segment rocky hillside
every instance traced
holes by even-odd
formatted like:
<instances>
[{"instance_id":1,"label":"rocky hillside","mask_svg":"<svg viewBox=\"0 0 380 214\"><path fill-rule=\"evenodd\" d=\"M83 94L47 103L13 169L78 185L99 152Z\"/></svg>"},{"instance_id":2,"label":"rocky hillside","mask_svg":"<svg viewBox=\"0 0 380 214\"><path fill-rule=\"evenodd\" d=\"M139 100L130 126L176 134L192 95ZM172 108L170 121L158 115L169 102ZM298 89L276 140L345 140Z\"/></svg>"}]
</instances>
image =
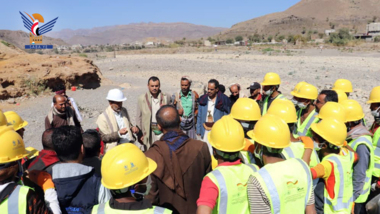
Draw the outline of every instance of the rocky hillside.
<instances>
[{"instance_id":1,"label":"rocky hillside","mask_svg":"<svg viewBox=\"0 0 380 214\"><path fill-rule=\"evenodd\" d=\"M25 45L29 45L30 44L29 39L29 33L27 33L23 31L22 31L0 30L0 40L3 40L14 45L19 48L24 49ZM62 40L53 38L43 35L43 45L68 45Z\"/></svg>"},{"instance_id":2,"label":"rocky hillside","mask_svg":"<svg viewBox=\"0 0 380 214\"><path fill-rule=\"evenodd\" d=\"M81 57L59 56L54 56L34 54L28 54L20 50L13 46L8 45L0 40L0 100L5 99L19 97L28 94L37 94L49 88L52 89L58 84L65 84L67 87L80 85L84 88L98 88L102 79L102 75L99 69L91 60Z\"/></svg>"},{"instance_id":3,"label":"rocky hillside","mask_svg":"<svg viewBox=\"0 0 380 214\"><path fill-rule=\"evenodd\" d=\"M362 33L366 32L366 26L368 22L376 21L380 21L380 0L302 0L285 11L266 15L236 24L222 33L221 38L233 38L238 35L244 36L248 36L256 33L260 35L275 35L280 34L284 35L291 34L302 34L302 32L317 31L322 34L325 29L329 29L333 28L337 29L345 27L350 29L353 33Z\"/></svg>"},{"instance_id":4,"label":"rocky hillside","mask_svg":"<svg viewBox=\"0 0 380 214\"><path fill-rule=\"evenodd\" d=\"M116 44L129 43L137 41L141 41L149 37L153 37L172 40L176 40L185 38L188 39L195 39L206 38L227 29L225 28L221 28L197 25L186 23L141 23L139 24L133 24L113 26L100 27L89 29L83 29L73 30L69 29L53 32L49 32L47 35L51 37L63 39L70 44L81 44L85 45L102 44Z\"/></svg>"}]
</instances>

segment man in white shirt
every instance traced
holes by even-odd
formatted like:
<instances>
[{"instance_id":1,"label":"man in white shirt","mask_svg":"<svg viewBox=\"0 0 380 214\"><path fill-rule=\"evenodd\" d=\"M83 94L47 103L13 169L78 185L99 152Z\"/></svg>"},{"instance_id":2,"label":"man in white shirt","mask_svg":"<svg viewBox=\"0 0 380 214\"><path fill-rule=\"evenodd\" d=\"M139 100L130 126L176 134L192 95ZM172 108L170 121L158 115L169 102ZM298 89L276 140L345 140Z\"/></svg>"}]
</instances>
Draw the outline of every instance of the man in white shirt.
<instances>
[{"instance_id":1,"label":"man in white shirt","mask_svg":"<svg viewBox=\"0 0 380 214\"><path fill-rule=\"evenodd\" d=\"M119 144L131 142L138 146L143 146L137 142L133 134L137 134L139 132L139 128L131 124L128 112L126 108L122 107L122 102L128 100L124 95L120 89L111 89L108 94L106 99L109 101L109 105L105 111L101 114L99 116L96 123L98 126L102 139L105 144L105 152Z\"/></svg>"}]
</instances>

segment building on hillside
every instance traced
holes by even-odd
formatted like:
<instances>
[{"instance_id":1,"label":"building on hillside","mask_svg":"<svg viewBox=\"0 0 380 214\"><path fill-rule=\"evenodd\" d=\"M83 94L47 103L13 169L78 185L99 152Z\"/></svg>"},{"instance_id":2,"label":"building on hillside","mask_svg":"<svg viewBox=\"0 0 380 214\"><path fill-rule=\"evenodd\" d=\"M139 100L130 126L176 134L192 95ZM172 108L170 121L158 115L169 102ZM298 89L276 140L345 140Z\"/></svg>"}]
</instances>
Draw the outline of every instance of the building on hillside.
<instances>
[{"instance_id":1,"label":"building on hillside","mask_svg":"<svg viewBox=\"0 0 380 214\"><path fill-rule=\"evenodd\" d=\"M150 42L146 42L145 45L147 47L154 47L155 46L155 42L149 41Z\"/></svg>"},{"instance_id":2,"label":"building on hillside","mask_svg":"<svg viewBox=\"0 0 380 214\"><path fill-rule=\"evenodd\" d=\"M335 33L337 31L334 29L329 29L325 30L325 35L328 36L332 33Z\"/></svg>"},{"instance_id":3,"label":"building on hillside","mask_svg":"<svg viewBox=\"0 0 380 214\"><path fill-rule=\"evenodd\" d=\"M71 48L73 50L79 49L83 49L83 45L79 44L75 44L77 45L72 45Z\"/></svg>"},{"instance_id":4,"label":"building on hillside","mask_svg":"<svg viewBox=\"0 0 380 214\"><path fill-rule=\"evenodd\" d=\"M226 45L226 41L215 41L215 43L213 44L218 45Z\"/></svg>"},{"instance_id":5,"label":"building on hillside","mask_svg":"<svg viewBox=\"0 0 380 214\"><path fill-rule=\"evenodd\" d=\"M372 35L373 37L380 36L380 23L371 23L367 25L367 35Z\"/></svg>"},{"instance_id":6,"label":"building on hillside","mask_svg":"<svg viewBox=\"0 0 380 214\"><path fill-rule=\"evenodd\" d=\"M208 40L204 40L204 46L207 47L211 47L212 45L210 41Z\"/></svg>"}]
</instances>

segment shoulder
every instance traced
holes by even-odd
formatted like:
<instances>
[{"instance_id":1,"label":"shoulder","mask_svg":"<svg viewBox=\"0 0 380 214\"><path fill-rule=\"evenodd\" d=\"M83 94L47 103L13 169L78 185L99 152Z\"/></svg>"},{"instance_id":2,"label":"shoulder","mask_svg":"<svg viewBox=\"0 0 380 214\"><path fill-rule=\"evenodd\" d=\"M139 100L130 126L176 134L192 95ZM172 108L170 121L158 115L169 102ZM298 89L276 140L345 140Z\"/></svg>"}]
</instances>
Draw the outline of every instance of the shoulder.
<instances>
[{"instance_id":1,"label":"shoulder","mask_svg":"<svg viewBox=\"0 0 380 214\"><path fill-rule=\"evenodd\" d=\"M145 97L146 93L144 93L140 95L139 94L138 101L142 101Z\"/></svg>"}]
</instances>

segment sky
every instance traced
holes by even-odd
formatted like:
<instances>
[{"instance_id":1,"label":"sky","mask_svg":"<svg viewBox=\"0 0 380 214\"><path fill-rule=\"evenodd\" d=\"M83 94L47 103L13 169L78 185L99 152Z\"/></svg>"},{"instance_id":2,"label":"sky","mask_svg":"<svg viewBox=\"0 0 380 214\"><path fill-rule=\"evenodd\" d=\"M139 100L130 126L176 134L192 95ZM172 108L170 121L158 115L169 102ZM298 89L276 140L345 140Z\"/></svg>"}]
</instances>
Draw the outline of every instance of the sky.
<instances>
[{"instance_id":1,"label":"sky","mask_svg":"<svg viewBox=\"0 0 380 214\"><path fill-rule=\"evenodd\" d=\"M27 14L39 13L44 17L45 23L57 17L59 17L53 30L58 31L64 29L87 29L95 27L130 24L130 23L153 22L157 23L164 22L185 22L195 24L217 27L224 27L228 28L237 23L244 21L270 13L283 11L301 0L266 0L262 1L254 0L230 1L226 0L193 0L189 1L179 0L106 0L77 0L73 1L69 0L65 1L50 0L28 1L11 0L2 2L0 17L0 29L5 30L25 30L19 11L29 13Z\"/></svg>"}]
</instances>

